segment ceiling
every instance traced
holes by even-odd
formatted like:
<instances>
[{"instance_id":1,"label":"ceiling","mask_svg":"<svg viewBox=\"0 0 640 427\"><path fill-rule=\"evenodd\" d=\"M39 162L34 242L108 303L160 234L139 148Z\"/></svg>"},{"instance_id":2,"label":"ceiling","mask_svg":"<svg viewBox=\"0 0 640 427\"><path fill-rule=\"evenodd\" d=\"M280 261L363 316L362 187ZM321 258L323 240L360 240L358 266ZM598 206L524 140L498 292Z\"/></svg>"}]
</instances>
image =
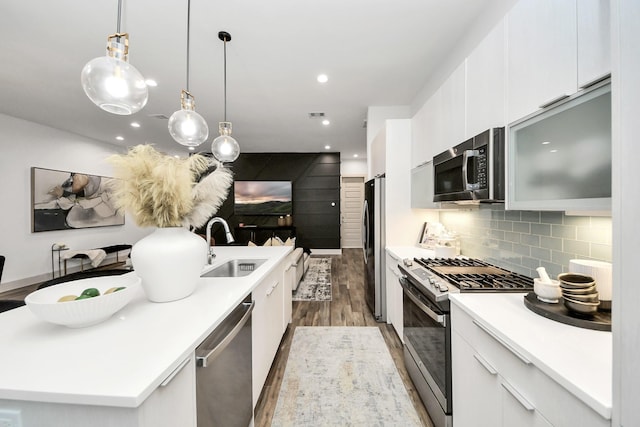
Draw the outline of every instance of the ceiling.
<instances>
[{"instance_id":1,"label":"ceiling","mask_svg":"<svg viewBox=\"0 0 640 427\"><path fill-rule=\"evenodd\" d=\"M190 92L195 96L197 110L208 122L210 137L197 151L208 151L223 115L223 44L216 35L223 29L233 36L227 47L227 118L233 123L234 135L244 152L320 152L327 144L344 158L366 158L366 118L368 106L409 105L445 58L487 9L506 0L236 0L223 2L216 0L191 0ZM153 115L169 116L180 107L180 92L186 85L187 0L124 0L122 30L130 33L130 62L147 78L155 79L159 86L150 88L148 105L133 116L116 116L98 109L85 95L80 84L80 73L86 61L105 54L107 36L116 32L117 0L37 0L29 1L3 1L0 7L0 27L2 31L2 66L0 70L0 112L123 147L149 142L170 153L186 153L187 149L174 142L167 131L167 120ZM323 112L332 123L328 126L308 116L312 112ZM329 82L320 85L315 77L322 72L329 76ZM140 129L129 126L132 120L141 124ZM115 141L119 134L125 141Z\"/></svg>"}]
</instances>

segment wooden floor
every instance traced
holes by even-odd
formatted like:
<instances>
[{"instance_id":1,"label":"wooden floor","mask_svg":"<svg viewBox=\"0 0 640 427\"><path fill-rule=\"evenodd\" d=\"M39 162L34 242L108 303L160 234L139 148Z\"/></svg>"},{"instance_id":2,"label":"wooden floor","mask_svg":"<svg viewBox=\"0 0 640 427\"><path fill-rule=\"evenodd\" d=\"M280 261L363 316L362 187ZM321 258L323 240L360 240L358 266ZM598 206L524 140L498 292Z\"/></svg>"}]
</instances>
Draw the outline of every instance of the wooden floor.
<instances>
[{"instance_id":1,"label":"wooden floor","mask_svg":"<svg viewBox=\"0 0 640 427\"><path fill-rule=\"evenodd\" d=\"M364 300L364 282L362 249L343 249L343 256L332 256L332 301L321 302L293 301L293 319L286 331L255 410L255 426L270 426L284 373L294 331L297 326L375 326L379 327L407 390L424 426L434 427L408 375L404 365L402 344L392 326L375 321Z\"/></svg>"}]
</instances>

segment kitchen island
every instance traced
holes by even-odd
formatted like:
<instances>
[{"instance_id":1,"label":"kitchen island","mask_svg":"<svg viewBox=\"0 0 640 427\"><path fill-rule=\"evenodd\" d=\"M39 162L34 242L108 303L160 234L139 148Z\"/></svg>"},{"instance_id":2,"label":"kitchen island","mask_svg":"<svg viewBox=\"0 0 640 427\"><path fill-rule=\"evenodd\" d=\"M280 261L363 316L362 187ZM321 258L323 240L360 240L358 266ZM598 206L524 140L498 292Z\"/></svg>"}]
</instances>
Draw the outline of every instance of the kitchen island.
<instances>
[{"instance_id":1,"label":"kitchen island","mask_svg":"<svg viewBox=\"0 0 640 427\"><path fill-rule=\"evenodd\" d=\"M535 314L524 306L524 293L491 293L487 294L451 294L452 351L453 367L453 401L454 423L456 427L485 425L492 426L534 425L539 426L610 426L612 411L612 333L586 329L560 323Z\"/></svg>"},{"instance_id":2,"label":"kitchen island","mask_svg":"<svg viewBox=\"0 0 640 427\"><path fill-rule=\"evenodd\" d=\"M128 305L105 322L87 328L73 329L47 323L35 317L26 306L0 314L0 409L22 410L23 425L74 426L91 416L91 425L173 425L169 421L157 424L163 413L193 412L195 407L194 350L246 296L268 279L277 278L278 283L283 280L291 247L278 247L215 247L216 257L213 267L236 258L267 258L266 262L248 276L232 278L202 278L193 294L181 300L167 303L152 303L147 300L141 288L135 290L136 294ZM174 383L183 370L187 373L178 394L181 402L172 401L175 393L169 393L161 386ZM280 329L283 325L282 313L276 319ZM107 420L102 424L95 418L107 416ZM143 408L151 400L153 408ZM261 348L254 348L253 353L260 352ZM283 299L287 293L280 292Z\"/></svg>"}]
</instances>

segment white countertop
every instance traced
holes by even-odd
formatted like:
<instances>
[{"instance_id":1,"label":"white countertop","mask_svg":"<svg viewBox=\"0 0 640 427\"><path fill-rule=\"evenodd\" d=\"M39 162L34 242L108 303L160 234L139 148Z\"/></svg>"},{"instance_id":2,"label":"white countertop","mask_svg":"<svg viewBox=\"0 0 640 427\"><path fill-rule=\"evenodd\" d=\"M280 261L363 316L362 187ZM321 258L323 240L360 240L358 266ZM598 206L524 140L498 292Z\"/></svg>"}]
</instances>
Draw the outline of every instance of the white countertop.
<instances>
[{"instance_id":1,"label":"white countertop","mask_svg":"<svg viewBox=\"0 0 640 427\"><path fill-rule=\"evenodd\" d=\"M387 246L386 250L392 257L396 258L399 262L406 258L410 258L412 259L416 257L421 258L434 258L436 253L432 250L425 249L417 246Z\"/></svg>"},{"instance_id":2,"label":"white countertop","mask_svg":"<svg viewBox=\"0 0 640 427\"><path fill-rule=\"evenodd\" d=\"M44 322L33 315L27 306L0 313L0 399L129 407L138 407L155 389L260 282L293 248L289 246L275 247L239 247L216 247L216 265L237 257L269 259L249 276L236 278L203 278L193 294L182 300L166 303L152 303L147 300L141 288L128 305L105 322L87 328L73 329Z\"/></svg>"},{"instance_id":3,"label":"white countertop","mask_svg":"<svg viewBox=\"0 0 640 427\"><path fill-rule=\"evenodd\" d=\"M524 306L524 294L491 293L493 294L450 294L450 301L476 319L511 346L533 362L535 366L606 419L611 419L612 407L612 332L596 331L567 325L546 318L534 313Z\"/></svg>"}]
</instances>

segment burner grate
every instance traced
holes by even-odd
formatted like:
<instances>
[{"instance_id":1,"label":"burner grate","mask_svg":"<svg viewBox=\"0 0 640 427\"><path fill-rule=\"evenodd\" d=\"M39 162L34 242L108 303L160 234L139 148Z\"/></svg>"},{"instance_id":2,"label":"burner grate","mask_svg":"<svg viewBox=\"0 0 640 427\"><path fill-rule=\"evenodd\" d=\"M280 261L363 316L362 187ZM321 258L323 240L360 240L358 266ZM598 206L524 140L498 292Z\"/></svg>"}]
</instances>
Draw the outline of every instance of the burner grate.
<instances>
[{"instance_id":1,"label":"burner grate","mask_svg":"<svg viewBox=\"0 0 640 427\"><path fill-rule=\"evenodd\" d=\"M503 269L477 259L423 259L415 259L421 265L449 282L459 288L461 292L525 292L533 290L533 279L526 276Z\"/></svg>"}]
</instances>

